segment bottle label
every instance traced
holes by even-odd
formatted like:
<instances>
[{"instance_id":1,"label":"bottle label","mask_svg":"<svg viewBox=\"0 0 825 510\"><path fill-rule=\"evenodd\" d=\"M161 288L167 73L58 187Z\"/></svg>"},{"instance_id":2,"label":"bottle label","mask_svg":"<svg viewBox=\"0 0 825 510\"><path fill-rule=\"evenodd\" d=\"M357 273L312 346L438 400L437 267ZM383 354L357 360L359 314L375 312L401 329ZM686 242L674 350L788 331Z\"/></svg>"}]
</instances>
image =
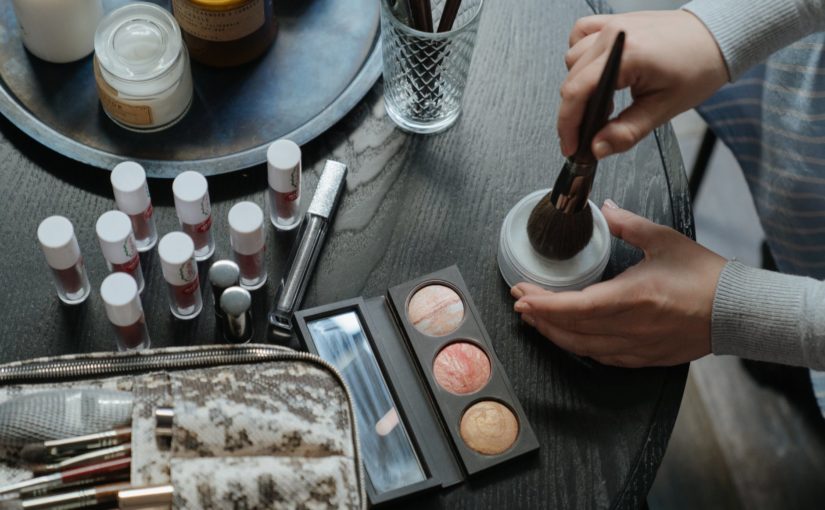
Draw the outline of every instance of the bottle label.
<instances>
[{"instance_id":1,"label":"bottle label","mask_svg":"<svg viewBox=\"0 0 825 510\"><path fill-rule=\"evenodd\" d=\"M153 125L153 119L152 108L146 105L126 103L118 99L118 92L110 85L106 82L101 73L97 59L95 57L93 67L100 100L105 111L112 117L125 125L139 127L144 127Z\"/></svg>"},{"instance_id":2,"label":"bottle label","mask_svg":"<svg viewBox=\"0 0 825 510\"><path fill-rule=\"evenodd\" d=\"M178 269L172 273L168 273L164 271L166 277L169 284L177 287L182 286L186 286L190 288L196 289L198 285L198 276L197 267L193 258L189 260L176 268Z\"/></svg>"},{"instance_id":3,"label":"bottle label","mask_svg":"<svg viewBox=\"0 0 825 510\"><path fill-rule=\"evenodd\" d=\"M301 167L299 165L288 171L278 171L273 173L270 182L271 187L276 191L280 193L287 193L296 195L290 200L295 200L300 192Z\"/></svg>"},{"instance_id":4,"label":"bottle label","mask_svg":"<svg viewBox=\"0 0 825 510\"><path fill-rule=\"evenodd\" d=\"M143 219L147 221L151 219L153 215L153 207L150 203L146 210L143 213Z\"/></svg>"},{"instance_id":5,"label":"bottle label","mask_svg":"<svg viewBox=\"0 0 825 510\"><path fill-rule=\"evenodd\" d=\"M210 9L194 5L188 0L172 0L174 15L184 32L203 40L218 42L234 41L250 35L262 27L265 22L265 7L264 0L250 0L235 8L227 9Z\"/></svg>"},{"instance_id":6,"label":"bottle label","mask_svg":"<svg viewBox=\"0 0 825 510\"><path fill-rule=\"evenodd\" d=\"M212 219L210 215L206 220L201 223L194 226L194 228L195 232L202 233L209 231L212 225Z\"/></svg>"}]
</instances>

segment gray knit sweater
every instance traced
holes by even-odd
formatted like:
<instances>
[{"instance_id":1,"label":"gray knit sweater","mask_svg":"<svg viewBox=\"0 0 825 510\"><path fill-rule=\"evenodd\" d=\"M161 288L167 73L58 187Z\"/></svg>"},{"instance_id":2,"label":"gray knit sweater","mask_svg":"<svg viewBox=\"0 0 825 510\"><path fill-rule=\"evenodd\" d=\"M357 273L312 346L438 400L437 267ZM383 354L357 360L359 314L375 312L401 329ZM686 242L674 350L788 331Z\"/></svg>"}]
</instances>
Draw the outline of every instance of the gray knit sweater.
<instances>
[{"instance_id":1,"label":"gray knit sweater","mask_svg":"<svg viewBox=\"0 0 825 510\"><path fill-rule=\"evenodd\" d=\"M824 113L820 102L825 94L821 84L825 69L817 56L822 54L821 42L809 38L789 49L782 62L776 61L746 76L702 112L713 126L714 118L721 127L721 137L731 147L744 168L771 246L783 271L822 277L825 254L810 233L825 231L821 222L825 212L818 186L825 185L825 145L818 143L823 124L816 115ZM825 283L815 279L754 269L737 262L728 262L720 276L713 305L711 335L713 352L820 369L825 368ZM704 23L717 41L732 81L779 49L825 28L825 0L696 0L684 6Z\"/></svg>"}]
</instances>

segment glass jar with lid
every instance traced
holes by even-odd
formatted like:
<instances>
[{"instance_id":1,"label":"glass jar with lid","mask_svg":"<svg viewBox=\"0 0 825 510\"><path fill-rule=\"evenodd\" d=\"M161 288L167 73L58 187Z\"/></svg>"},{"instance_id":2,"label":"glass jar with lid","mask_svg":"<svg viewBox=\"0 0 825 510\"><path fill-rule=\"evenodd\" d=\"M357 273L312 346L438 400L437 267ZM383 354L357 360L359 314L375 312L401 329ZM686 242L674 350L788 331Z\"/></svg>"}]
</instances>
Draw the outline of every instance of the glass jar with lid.
<instances>
[{"instance_id":1,"label":"glass jar with lid","mask_svg":"<svg viewBox=\"0 0 825 510\"><path fill-rule=\"evenodd\" d=\"M165 129L177 123L187 112L192 102L193 87L188 53L182 39L180 28L170 12L154 4L143 2L133 2L110 13L99 24L95 37L95 55L94 70L101 103L107 115L117 124L133 131L150 132Z\"/></svg>"},{"instance_id":2,"label":"glass jar with lid","mask_svg":"<svg viewBox=\"0 0 825 510\"><path fill-rule=\"evenodd\" d=\"M172 0L173 12L182 29L185 42L193 59L204 64L217 67L226 67L244 64L262 55L269 47L277 36L278 27L274 14L274 0Z\"/></svg>"}]
</instances>

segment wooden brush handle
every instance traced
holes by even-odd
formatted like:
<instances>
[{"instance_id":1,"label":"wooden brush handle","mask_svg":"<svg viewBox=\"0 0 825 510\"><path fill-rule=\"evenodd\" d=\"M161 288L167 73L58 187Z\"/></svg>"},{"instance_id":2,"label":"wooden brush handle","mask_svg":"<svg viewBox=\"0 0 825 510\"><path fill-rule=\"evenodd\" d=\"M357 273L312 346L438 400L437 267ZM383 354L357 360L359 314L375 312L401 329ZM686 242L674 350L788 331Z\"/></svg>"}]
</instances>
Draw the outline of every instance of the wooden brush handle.
<instances>
[{"instance_id":1,"label":"wooden brush handle","mask_svg":"<svg viewBox=\"0 0 825 510\"><path fill-rule=\"evenodd\" d=\"M588 99L579 129L579 141L578 148L572 159L578 162L596 161L591 149L594 136L606 125L610 112L610 108L614 92L616 88L625 38L625 32L619 32L616 38L595 91Z\"/></svg>"}]
</instances>

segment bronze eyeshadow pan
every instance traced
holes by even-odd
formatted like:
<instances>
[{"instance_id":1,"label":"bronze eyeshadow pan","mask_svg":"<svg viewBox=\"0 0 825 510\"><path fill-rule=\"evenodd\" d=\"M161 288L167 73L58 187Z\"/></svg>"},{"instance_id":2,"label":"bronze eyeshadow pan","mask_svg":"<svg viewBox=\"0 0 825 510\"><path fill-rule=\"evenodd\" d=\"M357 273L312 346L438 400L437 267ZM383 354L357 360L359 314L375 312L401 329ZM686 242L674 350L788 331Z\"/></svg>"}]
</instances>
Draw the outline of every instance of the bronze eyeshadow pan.
<instances>
[{"instance_id":1,"label":"bronze eyeshadow pan","mask_svg":"<svg viewBox=\"0 0 825 510\"><path fill-rule=\"evenodd\" d=\"M370 502L375 506L425 491L456 485L474 474L538 449L538 441L498 359L465 283L457 267L452 266L389 289L387 296L364 300L358 298L295 313L296 328L304 346L336 366L343 376L353 397Z\"/></svg>"}]
</instances>

